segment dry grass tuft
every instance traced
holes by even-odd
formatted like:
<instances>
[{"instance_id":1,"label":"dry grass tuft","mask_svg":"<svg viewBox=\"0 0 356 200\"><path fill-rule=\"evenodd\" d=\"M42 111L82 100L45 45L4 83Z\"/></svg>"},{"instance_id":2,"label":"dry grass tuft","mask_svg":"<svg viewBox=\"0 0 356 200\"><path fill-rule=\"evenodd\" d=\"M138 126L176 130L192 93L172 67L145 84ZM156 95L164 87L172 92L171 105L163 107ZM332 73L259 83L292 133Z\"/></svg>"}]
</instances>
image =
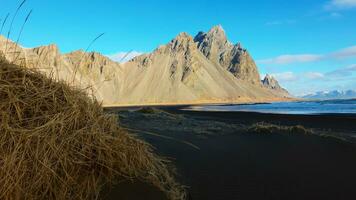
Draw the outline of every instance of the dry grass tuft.
<instances>
[{"instance_id":1,"label":"dry grass tuft","mask_svg":"<svg viewBox=\"0 0 356 200\"><path fill-rule=\"evenodd\" d=\"M278 133L288 133L307 134L313 134L313 131L304 127L300 125L294 126L281 126L267 123L261 122L262 123L258 123L251 126L247 129L248 132L261 133L267 134Z\"/></svg>"},{"instance_id":2,"label":"dry grass tuft","mask_svg":"<svg viewBox=\"0 0 356 200\"><path fill-rule=\"evenodd\" d=\"M163 111L150 107L144 107L138 110L137 111L137 112L145 114L158 114L162 112Z\"/></svg>"},{"instance_id":3,"label":"dry grass tuft","mask_svg":"<svg viewBox=\"0 0 356 200\"><path fill-rule=\"evenodd\" d=\"M118 126L115 118L104 114L100 105L94 98L90 98L85 92L70 87L65 83L52 80L37 72L0 61L0 195L0 199L97 199L104 184L125 180L141 180L157 187L168 195L169 199L184 199L185 195L183 187L176 183L167 166L167 162L154 154L151 146L129 134Z\"/></svg>"}]
</instances>

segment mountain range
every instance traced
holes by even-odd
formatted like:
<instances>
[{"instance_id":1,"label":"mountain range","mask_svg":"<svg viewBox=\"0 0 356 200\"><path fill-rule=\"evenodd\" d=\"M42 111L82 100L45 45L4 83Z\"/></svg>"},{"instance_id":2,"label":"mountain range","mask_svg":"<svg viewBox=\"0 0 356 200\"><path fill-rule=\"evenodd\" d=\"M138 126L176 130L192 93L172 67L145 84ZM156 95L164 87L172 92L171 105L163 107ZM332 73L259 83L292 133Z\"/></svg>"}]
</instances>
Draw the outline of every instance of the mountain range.
<instances>
[{"instance_id":1,"label":"mountain range","mask_svg":"<svg viewBox=\"0 0 356 200\"><path fill-rule=\"evenodd\" d=\"M308 99L329 100L330 99L349 99L356 98L356 91L354 90L348 90L342 91L334 90L332 91L322 91L311 94L310 94L303 96L303 98Z\"/></svg>"},{"instance_id":2,"label":"mountain range","mask_svg":"<svg viewBox=\"0 0 356 200\"><path fill-rule=\"evenodd\" d=\"M243 48L240 43L234 44L228 41L225 32L221 26L216 26L207 32L199 32L194 38L186 33L180 33L166 45L160 46L151 53L138 56L123 64L112 61L107 57L95 52L88 53L80 50L65 54L61 54L58 47L54 44L35 48L24 48L0 35L0 52L9 61L31 68L36 68L55 78L63 80L82 88L90 88L90 93L94 94L105 106L122 105L190 104L209 103L239 103L281 101L290 100L291 95L279 85L277 80L268 75L262 80L257 67L248 50Z\"/></svg>"}]
</instances>

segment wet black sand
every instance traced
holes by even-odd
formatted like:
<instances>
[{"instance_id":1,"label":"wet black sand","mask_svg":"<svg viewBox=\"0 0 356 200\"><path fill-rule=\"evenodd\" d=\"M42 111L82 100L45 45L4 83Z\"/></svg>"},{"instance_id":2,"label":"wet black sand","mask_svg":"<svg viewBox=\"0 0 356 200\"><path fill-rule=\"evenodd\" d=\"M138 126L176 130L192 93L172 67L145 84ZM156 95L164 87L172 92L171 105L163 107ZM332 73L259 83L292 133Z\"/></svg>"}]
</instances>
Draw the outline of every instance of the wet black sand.
<instances>
[{"instance_id":1,"label":"wet black sand","mask_svg":"<svg viewBox=\"0 0 356 200\"><path fill-rule=\"evenodd\" d=\"M356 127L356 117L351 115L298 116L290 115L276 115L252 113L214 112L200 112L182 111L176 108L163 108L165 112L156 113L120 112L120 124L128 128L168 136L175 139L166 139L148 134L141 131L137 131L138 135L156 147L158 153L171 158L177 169L178 177L181 182L189 187L188 191L191 199L314 199L356 199L356 147L352 140ZM288 133L282 134L265 134L242 131L241 127L248 126L261 121L282 125L302 125L308 128L338 133L342 132L352 142L346 142L333 138L327 138L314 135L308 135ZM152 191L145 186L140 189L134 189L136 197L128 195L127 199L160 199L157 193L152 195ZM199 150L187 144L181 141L189 142L197 146ZM109 195L114 199L115 195Z\"/></svg>"}]
</instances>

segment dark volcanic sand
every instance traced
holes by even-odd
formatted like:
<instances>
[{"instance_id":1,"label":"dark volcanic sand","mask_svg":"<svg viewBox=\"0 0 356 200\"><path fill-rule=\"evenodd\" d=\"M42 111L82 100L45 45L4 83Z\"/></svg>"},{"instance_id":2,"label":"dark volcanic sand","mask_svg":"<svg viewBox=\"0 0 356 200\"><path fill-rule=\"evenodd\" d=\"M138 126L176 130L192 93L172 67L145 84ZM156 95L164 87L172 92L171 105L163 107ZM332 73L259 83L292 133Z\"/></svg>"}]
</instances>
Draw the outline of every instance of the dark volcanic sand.
<instances>
[{"instance_id":1,"label":"dark volcanic sand","mask_svg":"<svg viewBox=\"0 0 356 200\"><path fill-rule=\"evenodd\" d=\"M276 115L249 113L239 113L227 112L223 113L182 111L170 108L163 108L171 114L164 113L144 114L136 112L120 112L120 124L131 129L139 129L190 142L199 147L200 151L181 142L148 135L144 133L137 134L155 146L159 154L172 158L181 182L189 187L189 194L192 200L201 199L274 199L356 199L356 144L344 142L333 138L326 138L313 135L291 134L267 134L247 133L241 130L241 125L246 126L262 121L284 125L302 125L320 130L328 129L330 133L340 131L352 139L356 128L356 116L337 115L311 116ZM157 195L147 191L147 186L142 186L131 199L159 199ZM146 193L152 194L150 198Z\"/></svg>"}]
</instances>

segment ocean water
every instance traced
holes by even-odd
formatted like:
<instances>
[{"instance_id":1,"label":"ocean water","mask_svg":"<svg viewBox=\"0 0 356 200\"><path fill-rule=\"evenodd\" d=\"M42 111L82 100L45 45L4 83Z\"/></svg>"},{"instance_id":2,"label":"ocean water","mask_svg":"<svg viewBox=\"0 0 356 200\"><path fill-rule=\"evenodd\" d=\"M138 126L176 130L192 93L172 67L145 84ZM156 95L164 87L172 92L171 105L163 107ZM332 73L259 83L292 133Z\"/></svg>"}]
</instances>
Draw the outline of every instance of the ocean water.
<instances>
[{"instance_id":1,"label":"ocean water","mask_svg":"<svg viewBox=\"0 0 356 200\"><path fill-rule=\"evenodd\" d=\"M186 109L188 110L209 111L232 111L255 112L263 113L284 114L304 114L308 115L321 114L356 114L356 99L352 99L348 100L337 100L315 101L289 102L281 102L261 104L251 104L229 105L216 105L196 106L192 106Z\"/></svg>"}]
</instances>

